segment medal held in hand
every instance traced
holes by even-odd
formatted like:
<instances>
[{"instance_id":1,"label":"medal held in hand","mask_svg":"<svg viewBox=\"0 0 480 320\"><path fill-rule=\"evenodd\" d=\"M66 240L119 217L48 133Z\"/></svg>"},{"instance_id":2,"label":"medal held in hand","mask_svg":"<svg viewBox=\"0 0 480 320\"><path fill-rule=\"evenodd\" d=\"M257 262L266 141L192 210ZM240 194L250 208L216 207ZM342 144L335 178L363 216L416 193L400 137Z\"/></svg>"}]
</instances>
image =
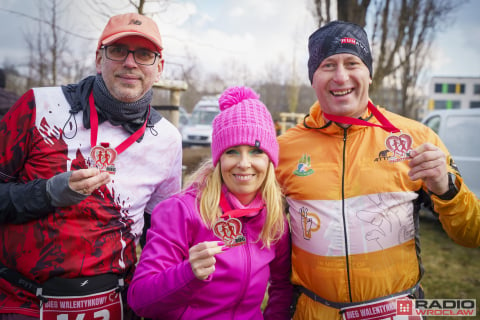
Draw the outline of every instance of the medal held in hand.
<instances>
[{"instance_id":1,"label":"medal held in hand","mask_svg":"<svg viewBox=\"0 0 480 320\"><path fill-rule=\"evenodd\" d=\"M105 171L112 174L115 174L115 167L114 162L117 156L117 152L113 148L109 147L109 143L101 143L100 147L99 145L93 147L90 152L90 156L93 162L93 166L97 167L101 171Z\"/></svg>"},{"instance_id":2,"label":"medal held in hand","mask_svg":"<svg viewBox=\"0 0 480 320\"><path fill-rule=\"evenodd\" d=\"M385 141L385 145L388 150L393 153L393 156L389 158L389 162L397 162L411 159L410 154L412 150L412 145L413 141L412 137L408 134L402 132L398 135L392 133L387 137Z\"/></svg>"},{"instance_id":3,"label":"medal held in hand","mask_svg":"<svg viewBox=\"0 0 480 320\"><path fill-rule=\"evenodd\" d=\"M242 222L238 219L229 217L226 221L222 217L215 223L214 230L214 234L222 240L226 246L231 247L242 245L246 242L246 239L242 233Z\"/></svg>"}]
</instances>

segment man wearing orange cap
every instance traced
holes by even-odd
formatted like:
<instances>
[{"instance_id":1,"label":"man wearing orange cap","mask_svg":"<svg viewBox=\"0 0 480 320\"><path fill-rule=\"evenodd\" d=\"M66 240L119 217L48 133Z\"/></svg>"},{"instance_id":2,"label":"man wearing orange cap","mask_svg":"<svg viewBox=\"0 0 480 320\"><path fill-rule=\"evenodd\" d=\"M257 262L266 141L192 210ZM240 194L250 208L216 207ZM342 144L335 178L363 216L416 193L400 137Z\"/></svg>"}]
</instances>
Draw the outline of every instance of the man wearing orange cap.
<instances>
[{"instance_id":1,"label":"man wearing orange cap","mask_svg":"<svg viewBox=\"0 0 480 320\"><path fill-rule=\"evenodd\" d=\"M158 27L154 21L142 15L131 13L114 16L109 20L98 42L96 54L96 76L87 77L78 83L60 87L38 88L31 89L20 98L0 122L0 319L62 319L135 319L124 298L125 288L130 281L136 261L136 246L142 232L144 212L150 213L156 204L180 190L182 154L181 137L177 129L150 106L153 84L158 80L163 69L162 43Z\"/></svg>"}]
</instances>

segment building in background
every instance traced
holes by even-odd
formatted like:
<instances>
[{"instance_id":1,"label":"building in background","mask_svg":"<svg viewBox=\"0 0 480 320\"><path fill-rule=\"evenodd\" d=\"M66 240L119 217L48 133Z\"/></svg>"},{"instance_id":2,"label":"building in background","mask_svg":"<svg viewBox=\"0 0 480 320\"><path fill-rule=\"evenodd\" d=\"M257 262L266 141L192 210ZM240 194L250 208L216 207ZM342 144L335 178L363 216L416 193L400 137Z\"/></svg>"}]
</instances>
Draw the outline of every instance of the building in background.
<instances>
[{"instance_id":1,"label":"building in background","mask_svg":"<svg viewBox=\"0 0 480 320\"><path fill-rule=\"evenodd\" d=\"M480 77L433 77L430 85L429 94L428 111L447 109L465 109L480 108Z\"/></svg>"}]
</instances>

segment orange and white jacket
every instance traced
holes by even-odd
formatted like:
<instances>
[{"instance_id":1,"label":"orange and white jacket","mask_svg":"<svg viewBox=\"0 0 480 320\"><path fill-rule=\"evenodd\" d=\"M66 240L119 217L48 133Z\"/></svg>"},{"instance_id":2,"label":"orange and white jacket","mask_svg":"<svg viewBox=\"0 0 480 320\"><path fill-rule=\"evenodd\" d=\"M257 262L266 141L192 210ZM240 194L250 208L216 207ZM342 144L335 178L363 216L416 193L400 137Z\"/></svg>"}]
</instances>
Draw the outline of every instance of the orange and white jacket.
<instances>
[{"instance_id":1,"label":"orange and white jacket","mask_svg":"<svg viewBox=\"0 0 480 320\"><path fill-rule=\"evenodd\" d=\"M418 232L419 191L426 188L421 180L413 181L408 176L408 159L388 149L385 142L390 134L381 128L354 125L345 130L333 123L328 124L322 117L320 106L317 101L311 108L304 124L299 124L278 138L280 146L280 157L277 176L288 201L292 233L292 283L306 288L322 298L335 302L360 302L396 293L413 287L420 280L421 266ZM456 173L459 192L452 200L442 200L432 194L433 205L446 232L458 244L469 247L480 247L480 202L463 182L455 168L449 165L448 171ZM453 163L447 149L436 134L429 128L415 121L379 108L386 118L404 134L411 135L412 141L410 148L414 148L428 141L443 149L447 156L447 163ZM319 303L302 294L298 301L294 319L340 319L339 310ZM367 112L365 116L369 122L379 124L378 120Z\"/></svg>"}]
</instances>

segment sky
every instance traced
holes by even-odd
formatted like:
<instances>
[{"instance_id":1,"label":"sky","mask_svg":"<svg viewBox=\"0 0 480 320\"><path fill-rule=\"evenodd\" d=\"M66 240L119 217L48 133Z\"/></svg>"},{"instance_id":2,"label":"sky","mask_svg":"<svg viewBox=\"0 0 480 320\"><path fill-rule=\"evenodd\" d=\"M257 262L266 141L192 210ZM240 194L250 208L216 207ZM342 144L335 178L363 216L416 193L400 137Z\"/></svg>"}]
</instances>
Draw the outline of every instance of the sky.
<instances>
[{"instance_id":1,"label":"sky","mask_svg":"<svg viewBox=\"0 0 480 320\"><path fill-rule=\"evenodd\" d=\"M308 58L307 42L309 36L315 29L315 23L311 13L310 0L177 0L167 8L149 7L145 9L160 12L153 18L158 24L164 41L166 68L177 69L193 63L208 71L217 72L228 77L232 72L241 73L244 66L258 74L269 75L277 71L280 78L282 70L295 68L301 81L308 81L306 62ZM432 48L432 56L430 60L430 76L439 76L480 77L480 20L478 16L480 9L480 0L470 0L453 15L453 20L444 23L442 32L438 33ZM0 66L5 63L21 65L27 60L28 52L25 37L38 28L38 24L34 19L40 16L38 6L39 0L1 0L0 7ZM58 23L73 36L69 39L69 46L77 57L93 60L97 38L112 13L102 14L101 10L93 11L89 8L93 0L77 0L64 7ZM116 5L116 13L127 12L126 6ZM116 4L122 1L111 2Z\"/></svg>"}]
</instances>

